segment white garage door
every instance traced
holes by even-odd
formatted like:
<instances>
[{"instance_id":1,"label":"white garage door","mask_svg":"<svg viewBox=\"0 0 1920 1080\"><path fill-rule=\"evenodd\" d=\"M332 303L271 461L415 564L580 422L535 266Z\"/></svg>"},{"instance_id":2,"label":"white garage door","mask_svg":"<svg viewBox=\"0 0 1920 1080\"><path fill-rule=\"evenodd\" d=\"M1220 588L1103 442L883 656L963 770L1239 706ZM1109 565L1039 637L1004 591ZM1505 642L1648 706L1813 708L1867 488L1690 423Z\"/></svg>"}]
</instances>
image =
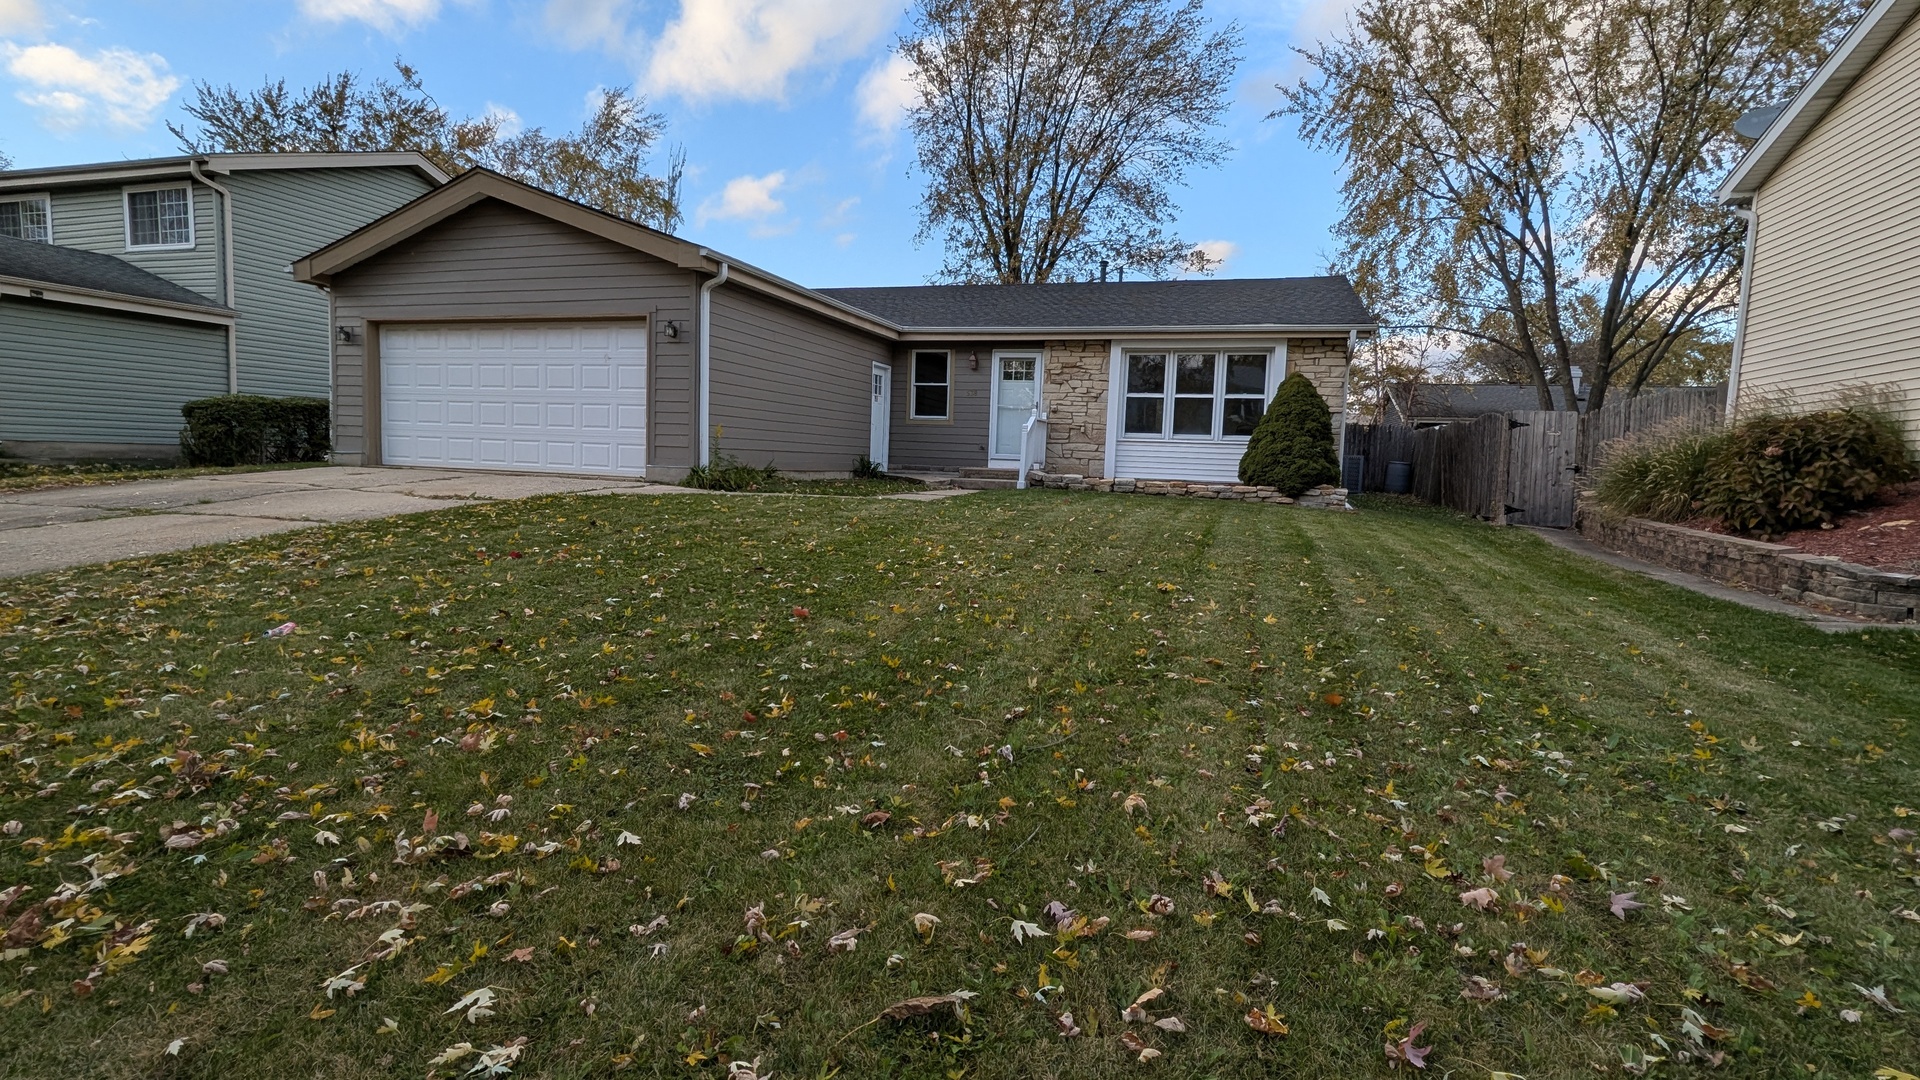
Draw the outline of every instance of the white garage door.
<instances>
[{"instance_id":1,"label":"white garage door","mask_svg":"<svg viewBox=\"0 0 1920 1080\"><path fill-rule=\"evenodd\" d=\"M385 327L380 333L382 459L386 464L575 473L644 474L647 328L641 323L414 325Z\"/></svg>"}]
</instances>

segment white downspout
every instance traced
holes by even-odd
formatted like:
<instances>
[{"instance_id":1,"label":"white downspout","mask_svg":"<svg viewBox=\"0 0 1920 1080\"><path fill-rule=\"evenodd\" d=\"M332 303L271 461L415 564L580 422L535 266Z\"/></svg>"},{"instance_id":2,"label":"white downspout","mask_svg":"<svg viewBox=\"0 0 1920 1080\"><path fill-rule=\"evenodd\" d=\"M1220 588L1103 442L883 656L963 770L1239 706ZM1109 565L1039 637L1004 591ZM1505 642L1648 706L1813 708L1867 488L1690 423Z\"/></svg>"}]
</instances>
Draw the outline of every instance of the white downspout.
<instances>
[{"instance_id":1,"label":"white downspout","mask_svg":"<svg viewBox=\"0 0 1920 1080\"><path fill-rule=\"evenodd\" d=\"M1731 349L1727 396L1724 408L1724 421L1733 421L1738 396L1746 331L1753 261L1757 229L1757 194L1749 208L1735 208L1733 212L1746 222L1746 229L1740 287L1738 295L1735 331Z\"/></svg>"},{"instance_id":2,"label":"white downspout","mask_svg":"<svg viewBox=\"0 0 1920 1080\"><path fill-rule=\"evenodd\" d=\"M698 316L698 399L699 443L696 454L696 461L703 466L711 464L710 391L711 355L710 345L711 329L711 293L729 280L730 266L725 260L719 260L717 274L701 285ZM703 248L701 254L709 257L712 253Z\"/></svg>"},{"instance_id":3,"label":"white downspout","mask_svg":"<svg viewBox=\"0 0 1920 1080\"><path fill-rule=\"evenodd\" d=\"M221 249L224 304L228 309L235 309L235 293L231 195L230 191L212 180L201 171L201 159L191 159L189 163L189 172L192 177L218 194L221 207L220 245ZM228 323L227 330L228 375L228 394L238 394L239 388L236 323Z\"/></svg>"}]
</instances>

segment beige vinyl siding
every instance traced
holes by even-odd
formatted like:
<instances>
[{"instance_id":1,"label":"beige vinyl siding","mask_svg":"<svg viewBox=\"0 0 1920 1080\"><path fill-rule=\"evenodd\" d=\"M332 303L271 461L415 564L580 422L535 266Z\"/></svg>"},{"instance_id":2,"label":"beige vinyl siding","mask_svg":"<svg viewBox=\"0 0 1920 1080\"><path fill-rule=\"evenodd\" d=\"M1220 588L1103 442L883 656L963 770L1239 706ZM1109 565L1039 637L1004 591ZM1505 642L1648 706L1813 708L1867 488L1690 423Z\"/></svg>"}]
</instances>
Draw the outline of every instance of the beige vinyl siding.
<instances>
[{"instance_id":1,"label":"beige vinyl siding","mask_svg":"<svg viewBox=\"0 0 1920 1080\"><path fill-rule=\"evenodd\" d=\"M651 318L647 466L682 469L691 464L694 275L655 258L520 209L487 199L335 277L333 286L334 324L356 328L355 343L334 345L334 421L336 458L349 463L370 463L367 357L368 324L383 321L447 322L468 319L574 319L600 317ZM683 329L678 340L664 340L657 327L669 319Z\"/></svg>"},{"instance_id":2,"label":"beige vinyl siding","mask_svg":"<svg viewBox=\"0 0 1920 1080\"><path fill-rule=\"evenodd\" d=\"M846 473L870 448L872 363L890 360L885 342L806 311L739 288L721 286L712 295L712 324L710 422L720 429L719 450L754 465L771 464L784 471Z\"/></svg>"},{"instance_id":3,"label":"beige vinyl siding","mask_svg":"<svg viewBox=\"0 0 1920 1080\"><path fill-rule=\"evenodd\" d=\"M56 190L51 193L53 241L56 245L103 253L119 258L219 303L223 294L218 239L219 222L212 191L201 185L192 183L194 247L163 250L127 250L122 184L72 190Z\"/></svg>"},{"instance_id":4,"label":"beige vinyl siding","mask_svg":"<svg viewBox=\"0 0 1920 1080\"><path fill-rule=\"evenodd\" d=\"M327 396L329 376L329 329L326 297L319 288L294 281L289 264L430 191L433 184L410 167L242 171L219 178L232 194L235 244L236 307L244 314L237 324L240 391L249 394Z\"/></svg>"},{"instance_id":5,"label":"beige vinyl siding","mask_svg":"<svg viewBox=\"0 0 1920 1080\"><path fill-rule=\"evenodd\" d=\"M1909 433L1920 441L1920 107L1920 19L1908 25L1765 184L1755 200L1758 222L1739 391L1744 404L1783 394L1801 404L1813 404L1851 384L1899 385Z\"/></svg>"},{"instance_id":6,"label":"beige vinyl siding","mask_svg":"<svg viewBox=\"0 0 1920 1080\"><path fill-rule=\"evenodd\" d=\"M892 350L893 375L889 466L896 469L928 468L941 469L982 468L987 467L991 389L992 357L995 349L1042 351L1043 343L1036 341L1018 342L985 342L896 344ZM950 420L910 418L914 351L945 351L951 354ZM969 353L978 357L978 370L970 364Z\"/></svg>"},{"instance_id":7,"label":"beige vinyl siding","mask_svg":"<svg viewBox=\"0 0 1920 1080\"><path fill-rule=\"evenodd\" d=\"M128 314L41 301L0 298L0 440L177 445L182 403L226 392L227 367L224 327Z\"/></svg>"}]
</instances>

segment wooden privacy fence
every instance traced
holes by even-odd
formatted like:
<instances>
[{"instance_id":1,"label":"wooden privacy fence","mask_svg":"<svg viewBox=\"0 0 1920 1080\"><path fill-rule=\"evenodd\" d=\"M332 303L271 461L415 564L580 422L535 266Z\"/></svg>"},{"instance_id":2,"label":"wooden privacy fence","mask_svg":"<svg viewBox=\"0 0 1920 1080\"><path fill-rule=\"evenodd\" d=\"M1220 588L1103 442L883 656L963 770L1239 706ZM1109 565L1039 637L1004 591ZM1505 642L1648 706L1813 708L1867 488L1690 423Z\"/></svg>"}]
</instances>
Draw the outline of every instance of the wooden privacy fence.
<instances>
[{"instance_id":1,"label":"wooden privacy fence","mask_svg":"<svg viewBox=\"0 0 1920 1080\"><path fill-rule=\"evenodd\" d=\"M1683 420L1710 426L1720 421L1724 390L1707 387L1673 391L1612 405L1594 413L1534 410L1484 415L1472 421L1418 429L1393 424L1348 426L1345 453L1364 456L1360 490L1383 491L1389 462L1410 463L1413 496L1494 523L1570 528L1580 479L1599 459L1606 445L1630 434Z\"/></svg>"}]
</instances>

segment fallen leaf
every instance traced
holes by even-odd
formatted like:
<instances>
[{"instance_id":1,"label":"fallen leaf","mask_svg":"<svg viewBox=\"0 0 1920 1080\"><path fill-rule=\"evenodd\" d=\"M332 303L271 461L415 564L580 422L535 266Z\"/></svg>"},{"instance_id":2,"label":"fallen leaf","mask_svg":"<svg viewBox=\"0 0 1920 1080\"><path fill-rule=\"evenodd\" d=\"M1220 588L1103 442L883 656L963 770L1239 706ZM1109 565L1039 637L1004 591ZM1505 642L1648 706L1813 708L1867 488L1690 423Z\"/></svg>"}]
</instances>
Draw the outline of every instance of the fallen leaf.
<instances>
[{"instance_id":1,"label":"fallen leaf","mask_svg":"<svg viewBox=\"0 0 1920 1080\"><path fill-rule=\"evenodd\" d=\"M1629 911L1644 908L1648 906L1635 900L1636 892L1610 893L1609 909L1616 918L1624 921Z\"/></svg>"},{"instance_id":2,"label":"fallen leaf","mask_svg":"<svg viewBox=\"0 0 1920 1080\"><path fill-rule=\"evenodd\" d=\"M925 1015L945 1006L953 1006L957 1016L965 1002L977 996L974 991L956 991L946 994L916 997L903 1000L888 1006L878 1016L878 1020L897 1021Z\"/></svg>"},{"instance_id":3,"label":"fallen leaf","mask_svg":"<svg viewBox=\"0 0 1920 1080\"><path fill-rule=\"evenodd\" d=\"M1483 911L1494 905L1498 900L1498 895L1492 888L1483 887L1459 893L1459 899L1462 904Z\"/></svg>"},{"instance_id":4,"label":"fallen leaf","mask_svg":"<svg viewBox=\"0 0 1920 1080\"><path fill-rule=\"evenodd\" d=\"M1268 1004L1264 1009L1258 1008L1249 1010L1245 1015L1245 1022L1254 1030L1266 1035L1279 1037L1288 1035L1290 1031L1288 1025L1283 1022L1283 1015L1276 1012L1272 1005Z\"/></svg>"},{"instance_id":5,"label":"fallen leaf","mask_svg":"<svg viewBox=\"0 0 1920 1080\"><path fill-rule=\"evenodd\" d=\"M1426 1065L1425 1058L1431 1051L1432 1047L1418 1047L1414 1044L1426 1027L1426 1021L1418 1021L1409 1028L1407 1035L1396 1042L1386 1042L1385 1052L1390 1068L1397 1068L1403 1064L1413 1068L1424 1069Z\"/></svg>"}]
</instances>

